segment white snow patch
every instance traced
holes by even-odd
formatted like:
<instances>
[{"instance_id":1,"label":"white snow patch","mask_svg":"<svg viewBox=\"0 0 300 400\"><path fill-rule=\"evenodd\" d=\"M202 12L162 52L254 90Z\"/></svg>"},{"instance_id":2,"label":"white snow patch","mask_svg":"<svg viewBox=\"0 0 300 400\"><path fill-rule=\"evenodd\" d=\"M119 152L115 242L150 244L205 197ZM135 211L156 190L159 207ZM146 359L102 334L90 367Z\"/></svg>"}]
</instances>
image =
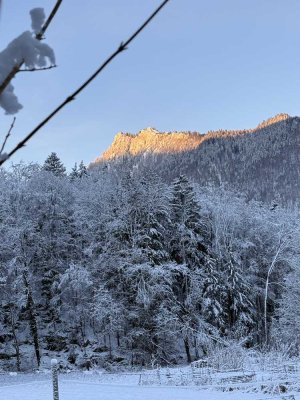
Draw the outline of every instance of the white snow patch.
<instances>
[{"instance_id":1,"label":"white snow patch","mask_svg":"<svg viewBox=\"0 0 300 400\"><path fill-rule=\"evenodd\" d=\"M45 67L48 63L51 65L55 65L55 55L53 49L48 45L36 39L32 32L28 31L25 31L11 42L8 45L0 54L0 84L4 82L16 65L17 66L23 62L27 69ZM0 106L4 109L6 114L14 114L23 108L14 92L14 87L10 82L6 88L0 96ZM32 15L32 22L35 28L33 29L40 27L42 22L42 9L34 9L31 11Z\"/></svg>"},{"instance_id":2,"label":"white snow patch","mask_svg":"<svg viewBox=\"0 0 300 400\"><path fill-rule=\"evenodd\" d=\"M155 387L107 385L92 383L61 381L59 387L59 394L61 399L68 400L124 400L210 400L255 400L260 399L264 396L258 394L213 392L189 388L165 387ZM21 385L1 387L1 400L52 400L52 389L51 382L37 382L30 385Z\"/></svg>"},{"instance_id":3,"label":"white snow patch","mask_svg":"<svg viewBox=\"0 0 300 400\"><path fill-rule=\"evenodd\" d=\"M30 11L31 19L32 21L31 26L35 34L38 34L40 31L46 18L45 13L43 8L35 8Z\"/></svg>"}]
</instances>

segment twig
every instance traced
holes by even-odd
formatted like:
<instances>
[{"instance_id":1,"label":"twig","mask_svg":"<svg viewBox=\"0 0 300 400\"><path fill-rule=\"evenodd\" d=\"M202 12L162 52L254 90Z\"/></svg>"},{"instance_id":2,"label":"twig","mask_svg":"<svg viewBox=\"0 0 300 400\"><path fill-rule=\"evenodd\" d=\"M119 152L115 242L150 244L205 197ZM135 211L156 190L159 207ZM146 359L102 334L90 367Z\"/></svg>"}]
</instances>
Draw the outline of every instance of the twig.
<instances>
[{"instance_id":1,"label":"twig","mask_svg":"<svg viewBox=\"0 0 300 400\"><path fill-rule=\"evenodd\" d=\"M10 82L15 76L16 74L23 64L23 61L15 65L11 71L8 75L4 80L0 86L0 94L4 91Z\"/></svg>"},{"instance_id":2,"label":"twig","mask_svg":"<svg viewBox=\"0 0 300 400\"><path fill-rule=\"evenodd\" d=\"M17 72L17 73L24 72L28 72L43 71L48 70L54 68L58 67L56 66L58 65L50 65L50 66L38 68L19 69Z\"/></svg>"},{"instance_id":3,"label":"twig","mask_svg":"<svg viewBox=\"0 0 300 400\"><path fill-rule=\"evenodd\" d=\"M57 0L57 1L53 9L48 18L41 29L41 31L36 35L36 39L38 40L42 40L43 38L43 36L52 20L57 12L62 2L62 0Z\"/></svg>"},{"instance_id":4,"label":"twig","mask_svg":"<svg viewBox=\"0 0 300 400\"><path fill-rule=\"evenodd\" d=\"M117 50L113 52L93 74L76 90L70 95L53 111L41 122L20 142L7 154L6 158L2 160L0 158L0 166L7 160L15 153L20 149L25 146L28 141L45 125L62 109L69 103L74 100L75 100L76 96L88 86L103 70L114 58L122 52L127 49L127 47L136 37L150 22L159 12L170 0L164 0L161 4L150 16L125 42L121 42Z\"/></svg>"},{"instance_id":5,"label":"twig","mask_svg":"<svg viewBox=\"0 0 300 400\"><path fill-rule=\"evenodd\" d=\"M54 7L45 23L41 29L41 31L36 35L36 39L41 40L42 40L43 36L52 20L57 12L62 2L62 0L57 0L57 1ZM15 76L17 74L24 63L23 59L22 61L16 64L12 69L8 75L3 81L0 86L0 94L4 91L10 82Z\"/></svg>"},{"instance_id":6,"label":"twig","mask_svg":"<svg viewBox=\"0 0 300 400\"><path fill-rule=\"evenodd\" d=\"M1 147L0 152L0 156L3 152L8 139L11 134L13 128L16 120L16 117L14 117L11 125L6 135Z\"/></svg>"}]
</instances>

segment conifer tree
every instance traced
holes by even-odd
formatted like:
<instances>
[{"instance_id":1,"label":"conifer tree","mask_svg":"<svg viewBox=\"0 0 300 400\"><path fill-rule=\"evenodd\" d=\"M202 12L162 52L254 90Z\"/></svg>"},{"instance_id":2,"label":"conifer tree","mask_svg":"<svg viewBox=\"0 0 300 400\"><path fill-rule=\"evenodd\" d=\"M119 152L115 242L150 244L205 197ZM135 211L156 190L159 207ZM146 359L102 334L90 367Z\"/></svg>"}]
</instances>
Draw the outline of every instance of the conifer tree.
<instances>
[{"instance_id":1,"label":"conifer tree","mask_svg":"<svg viewBox=\"0 0 300 400\"><path fill-rule=\"evenodd\" d=\"M74 167L72 169L70 174L69 175L69 176L72 181L78 178L79 177L79 173L77 165L77 164L75 161Z\"/></svg>"},{"instance_id":2,"label":"conifer tree","mask_svg":"<svg viewBox=\"0 0 300 400\"><path fill-rule=\"evenodd\" d=\"M81 161L78 168L78 174L79 178L82 178L88 175L87 169L83 162L84 161Z\"/></svg>"},{"instance_id":3,"label":"conifer tree","mask_svg":"<svg viewBox=\"0 0 300 400\"><path fill-rule=\"evenodd\" d=\"M195 316L199 312L201 300L201 288L202 282L199 276L204 275L204 270L208 254L207 245L205 242L205 227L200 214L200 207L196 199L196 195L188 178L184 176L180 176L173 184L170 205L171 209L170 248L170 257L179 265L174 275L174 285L173 289L177 304L177 308L174 308L177 320L182 324L181 332L188 363L192 361L191 348L191 342L195 341L190 332L197 332L197 325L199 322ZM194 284L197 280L197 291Z\"/></svg>"},{"instance_id":4,"label":"conifer tree","mask_svg":"<svg viewBox=\"0 0 300 400\"><path fill-rule=\"evenodd\" d=\"M228 255L228 260L224 266L224 287L226 291L225 310L226 308L226 324L229 329L232 329L237 322L242 326L249 328L251 328L253 324L253 306L250 286L246 279L239 261L234 255L231 250Z\"/></svg>"},{"instance_id":5,"label":"conifer tree","mask_svg":"<svg viewBox=\"0 0 300 400\"><path fill-rule=\"evenodd\" d=\"M172 190L171 207L171 213L172 235L170 242L171 257L178 263L185 263L190 267L198 267L204 264L207 251L206 246L204 242L206 234L205 233L205 226L200 215L200 206L197 202L194 190L187 177L181 175L173 184Z\"/></svg>"},{"instance_id":6,"label":"conifer tree","mask_svg":"<svg viewBox=\"0 0 300 400\"><path fill-rule=\"evenodd\" d=\"M222 304L225 294L224 296L225 291L224 290L222 276L220 270L219 272L218 263L215 257L208 257L205 268L205 274L203 280L203 293L202 312L204 317L207 322L218 329L223 329L225 324L224 317L223 304Z\"/></svg>"},{"instance_id":7,"label":"conifer tree","mask_svg":"<svg viewBox=\"0 0 300 400\"><path fill-rule=\"evenodd\" d=\"M66 171L66 169L55 152L52 152L47 158L44 163L43 168L44 170L52 173L57 176L64 176Z\"/></svg>"}]
</instances>

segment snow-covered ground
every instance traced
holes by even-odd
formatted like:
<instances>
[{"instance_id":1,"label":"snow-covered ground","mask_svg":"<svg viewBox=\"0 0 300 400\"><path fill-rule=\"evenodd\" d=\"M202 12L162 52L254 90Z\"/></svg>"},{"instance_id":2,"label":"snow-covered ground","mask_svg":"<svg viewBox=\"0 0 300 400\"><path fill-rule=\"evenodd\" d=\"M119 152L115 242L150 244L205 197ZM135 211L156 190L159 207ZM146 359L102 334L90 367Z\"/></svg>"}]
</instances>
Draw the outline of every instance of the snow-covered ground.
<instances>
[{"instance_id":1,"label":"snow-covered ground","mask_svg":"<svg viewBox=\"0 0 300 400\"><path fill-rule=\"evenodd\" d=\"M240 390L231 392L226 392L214 390L206 390L200 387L191 387L157 386L159 385L148 386L138 385L136 374L121 375L115 374L99 380L99 376L80 373L67 375L63 374L59 377L60 400L228 400L256 400L279 399L286 400L291 399L300 400L300 394L296 394L292 398L290 392L288 396L280 395L274 395L258 393L246 393ZM50 374L28 374L12 375L4 374L0 376L0 400L52 400L52 387Z\"/></svg>"},{"instance_id":2,"label":"snow-covered ground","mask_svg":"<svg viewBox=\"0 0 300 400\"><path fill-rule=\"evenodd\" d=\"M254 400L272 398L276 399L284 398L276 396L272 397L258 394L234 392L227 393L211 391L205 391L200 389L177 387L149 387L141 386L101 384L89 382L60 381L60 400L227 400ZM1 387L1 400L52 400L52 393L51 382L44 382L39 381L26 384L18 384ZM300 396L294 398L300 400Z\"/></svg>"}]
</instances>

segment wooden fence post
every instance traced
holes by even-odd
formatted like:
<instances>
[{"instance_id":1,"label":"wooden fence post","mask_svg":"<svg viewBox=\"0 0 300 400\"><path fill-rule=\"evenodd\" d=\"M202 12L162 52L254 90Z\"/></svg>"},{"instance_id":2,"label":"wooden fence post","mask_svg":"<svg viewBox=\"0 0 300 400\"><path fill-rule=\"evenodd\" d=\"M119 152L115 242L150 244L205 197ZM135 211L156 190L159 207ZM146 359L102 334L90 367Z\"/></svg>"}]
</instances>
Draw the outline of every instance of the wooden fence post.
<instances>
[{"instance_id":1,"label":"wooden fence post","mask_svg":"<svg viewBox=\"0 0 300 400\"><path fill-rule=\"evenodd\" d=\"M157 370L157 376L159 385L161 385L161 377L160 372L160 368L158 365Z\"/></svg>"},{"instance_id":2,"label":"wooden fence post","mask_svg":"<svg viewBox=\"0 0 300 400\"><path fill-rule=\"evenodd\" d=\"M52 359L51 362L52 375L53 389L53 400L59 400L58 380L58 364L56 359Z\"/></svg>"}]
</instances>

